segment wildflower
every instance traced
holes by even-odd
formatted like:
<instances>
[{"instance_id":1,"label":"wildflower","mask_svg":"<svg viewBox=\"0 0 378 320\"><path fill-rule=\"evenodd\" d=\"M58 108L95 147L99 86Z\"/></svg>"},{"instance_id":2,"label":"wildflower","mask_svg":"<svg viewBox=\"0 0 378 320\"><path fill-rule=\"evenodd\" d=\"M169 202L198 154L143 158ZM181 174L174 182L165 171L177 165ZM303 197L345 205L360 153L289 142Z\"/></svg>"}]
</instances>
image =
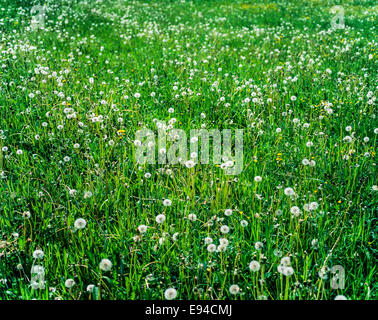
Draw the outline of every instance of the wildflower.
<instances>
[{"instance_id":1,"label":"wildflower","mask_svg":"<svg viewBox=\"0 0 378 320\"><path fill-rule=\"evenodd\" d=\"M260 270L260 264L259 262L254 260L255 261L251 261L249 265L249 269L254 272L256 272Z\"/></svg>"},{"instance_id":2,"label":"wildflower","mask_svg":"<svg viewBox=\"0 0 378 320\"><path fill-rule=\"evenodd\" d=\"M320 205L316 202L311 202L309 206L309 209L312 211L316 210L319 206Z\"/></svg>"},{"instance_id":3,"label":"wildflower","mask_svg":"<svg viewBox=\"0 0 378 320\"><path fill-rule=\"evenodd\" d=\"M166 206L171 206L172 205L172 201L170 199L166 199L163 201L163 205Z\"/></svg>"},{"instance_id":4,"label":"wildflower","mask_svg":"<svg viewBox=\"0 0 378 320\"><path fill-rule=\"evenodd\" d=\"M258 250L262 249L264 245L263 244L262 242L256 242L255 245L255 249Z\"/></svg>"},{"instance_id":5,"label":"wildflower","mask_svg":"<svg viewBox=\"0 0 378 320\"><path fill-rule=\"evenodd\" d=\"M261 182L262 181L262 177L260 176L256 176L254 179L255 182Z\"/></svg>"},{"instance_id":6,"label":"wildflower","mask_svg":"<svg viewBox=\"0 0 378 320\"><path fill-rule=\"evenodd\" d=\"M86 199L92 197L92 192L88 191L87 190L84 194L84 199Z\"/></svg>"},{"instance_id":7,"label":"wildflower","mask_svg":"<svg viewBox=\"0 0 378 320\"><path fill-rule=\"evenodd\" d=\"M221 225L220 231L225 234L228 233L230 229L229 228L227 225L223 225L222 227Z\"/></svg>"},{"instance_id":8,"label":"wildflower","mask_svg":"<svg viewBox=\"0 0 378 320\"><path fill-rule=\"evenodd\" d=\"M197 220L197 216L194 214L189 214L188 217L189 220L194 222L195 221Z\"/></svg>"},{"instance_id":9,"label":"wildflower","mask_svg":"<svg viewBox=\"0 0 378 320\"><path fill-rule=\"evenodd\" d=\"M170 300L172 300L176 298L177 296L177 290L174 288L169 288L165 290L164 295L165 299Z\"/></svg>"},{"instance_id":10,"label":"wildflower","mask_svg":"<svg viewBox=\"0 0 378 320\"><path fill-rule=\"evenodd\" d=\"M209 244L207 247L208 252L212 253L213 252L216 250L216 245L214 244Z\"/></svg>"},{"instance_id":11,"label":"wildflower","mask_svg":"<svg viewBox=\"0 0 378 320\"><path fill-rule=\"evenodd\" d=\"M138 231L141 233L145 233L147 230L147 226L145 225L142 225L138 226Z\"/></svg>"},{"instance_id":12,"label":"wildflower","mask_svg":"<svg viewBox=\"0 0 378 320\"><path fill-rule=\"evenodd\" d=\"M92 293L94 291L95 287L95 285L93 284L91 284L87 286L86 291L90 293Z\"/></svg>"},{"instance_id":13,"label":"wildflower","mask_svg":"<svg viewBox=\"0 0 378 320\"><path fill-rule=\"evenodd\" d=\"M291 188L289 187L284 189L284 194L287 196L294 196L295 194L294 190Z\"/></svg>"},{"instance_id":14,"label":"wildflower","mask_svg":"<svg viewBox=\"0 0 378 320\"><path fill-rule=\"evenodd\" d=\"M290 212L294 215L292 216L298 217L300 215L301 211L299 208L300 207L294 206L292 208L291 206Z\"/></svg>"},{"instance_id":15,"label":"wildflower","mask_svg":"<svg viewBox=\"0 0 378 320\"><path fill-rule=\"evenodd\" d=\"M238 285L234 284L235 285L231 285L229 289L230 293L233 295L235 295L239 293L240 291L240 287Z\"/></svg>"},{"instance_id":16,"label":"wildflower","mask_svg":"<svg viewBox=\"0 0 378 320\"><path fill-rule=\"evenodd\" d=\"M41 250L35 250L33 253L33 258L36 259L42 259L44 256L44 252Z\"/></svg>"},{"instance_id":17,"label":"wildflower","mask_svg":"<svg viewBox=\"0 0 378 320\"><path fill-rule=\"evenodd\" d=\"M24 211L26 212L22 212L24 213L22 214L25 219L26 217L26 219L30 218L31 214L30 211Z\"/></svg>"},{"instance_id":18,"label":"wildflower","mask_svg":"<svg viewBox=\"0 0 378 320\"><path fill-rule=\"evenodd\" d=\"M286 257L281 258L281 265L286 266L290 266L291 262L290 261L290 257L286 256Z\"/></svg>"},{"instance_id":19,"label":"wildflower","mask_svg":"<svg viewBox=\"0 0 378 320\"><path fill-rule=\"evenodd\" d=\"M248 222L245 220L241 220L240 223L242 227L247 227L248 226Z\"/></svg>"},{"instance_id":20,"label":"wildflower","mask_svg":"<svg viewBox=\"0 0 378 320\"><path fill-rule=\"evenodd\" d=\"M281 209L277 209L275 212L276 215L279 216L283 214L281 213L283 213Z\"/></svg>"},{"instance_id":21,"label":"wildflower","mask_svg":"<svg viewBox=\"0 0 378 320\"><path fill-rule=\"evenodd\" d=\"M189 160L185 162L185 166L188 168L193 168L195 166L195 162L193 160Z\"/></svg>"},{"instance_id":22,"label":"wildflower","mask_svg":"<svg viewBox=\"0 0 378 320\"><path fill-rule=\"evenodd\" d=\"M85 228L86 224L87 224L86 220L82 218L79 218L75 220L74 225L76 229L81 229Z\"/></svg>"},{"instance_id":23,"label":"wildflower","mask_svg":"<svg viewBox=\"0 0 378 320\"><path fill-rule=\"evenodd\" d=\"M165 215L164 214L160 214L156 216L155 221L159 224L163 223L166 219Z\"/></svg>"},{"instance_id":24,"label":"wildflower","mask_svg":"<svg viewBox=\"0 0 378 320\"><path fill-rule=\"evenodd\" d=\"M69 289L73 287L75 285L75 281L72 279L67 279L65 282L65 287Z\"/></svg>"},{"instance_id":25,"label":"wildflower","mask_svg":"<svg viewBox=\"0 0 378 320\"><path fill-rule=\"evenodd\" d=\"M343 295L337 295L334 300L349 300Z\"/></svg>"},{"instance_id":26,"label":"wildflower","mask_svg":"<svg viewBox=\"0 0 378 320\"><path fill-rule=\"evenodd\" d=\"M101 270L106 272L111 270L112 266L113 266L112 262L108 259L102 259L99 265L99 266Z\"/></svg>"},{"instance_id":27,"label":"wildflower","mask_svg":"<svg viewBox=\"0 0 378 320\"><path fill-rule=\"evenodd\" d=\"M209 237L207 237L204 239L206 245L207 244L211 244L213 241L213 239Z\"/></svg>"},{"instance_id":28,"label":"wildflower","mask_svg":"<svg viewBox=\"0 0 378 320\"><path fill-rule=\"evenodd\" d=\"M291 267L285 267L283 270L283 274L288 277L289 277L294 274L294 269Z\"/></svg>"},{"instance_id":29,"label":"wildflower","mask_svg":"<svg viewBox=\"0 0 378 320\"><path fill-rule=\"evenodd\" d=\"M226 216L231 216L232 214L232 209L226 209L224 213Z\"/></svg>"}]
</instances>

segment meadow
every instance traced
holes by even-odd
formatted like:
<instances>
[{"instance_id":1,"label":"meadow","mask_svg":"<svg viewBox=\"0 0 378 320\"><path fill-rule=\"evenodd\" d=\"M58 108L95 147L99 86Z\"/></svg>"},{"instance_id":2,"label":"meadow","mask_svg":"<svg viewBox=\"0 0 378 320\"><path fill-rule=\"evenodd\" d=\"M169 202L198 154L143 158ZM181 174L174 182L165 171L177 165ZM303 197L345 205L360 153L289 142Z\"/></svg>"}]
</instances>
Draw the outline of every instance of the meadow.
<instances>
[{"instance_id":1,"label":"meadow","mask_svg":"<svg viewBox=\"0 0 378 320\"><path fill-rule=\"evenodd\" d=\"M243 0L144 0L0 0L0 300L199 299L286 300L377 300L377 191L376 147L378 130L377 109L377 2L368 0L325 1ZM181 129L189 135L191 129L243 130L243 167L240 173L230 176L225 170L234 162L231 155L222 157L222 163L199 163L200 154L188 153L186 160L176 164L140 164L135 157L139 143L135 133L144 127L154 132ZM168 150L153 150L160 155Z\"/></svg>"}]
</instances>

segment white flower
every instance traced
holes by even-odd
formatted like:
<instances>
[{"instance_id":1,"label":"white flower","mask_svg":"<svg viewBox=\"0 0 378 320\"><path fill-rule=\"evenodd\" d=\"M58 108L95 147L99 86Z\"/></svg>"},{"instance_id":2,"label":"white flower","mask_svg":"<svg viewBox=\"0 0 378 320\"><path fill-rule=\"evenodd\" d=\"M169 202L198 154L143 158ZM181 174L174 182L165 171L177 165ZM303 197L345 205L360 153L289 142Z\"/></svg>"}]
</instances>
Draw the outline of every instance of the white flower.
<instances>
[{"instance_id":1,"label":"white flower","mask_svg":"<svg viewBox=\"0 0 378 320\"><path fill-rule=\"evenodd\" d=\"M141 225L138 227L138 231L141 233L145 233L147 230L147 226L145 225Z\"/></svg>"},{"instance_id":2,"label":"white flower","mask_svg":"<svg viewBox=\"0 0 378 320\"><path fill-rule=\"evenodd\" d=\"M232 214L232 209L226 209L224 213L226 216L231 216Z\"/></svg>"},{"instance_id":3,"label":"white flower","mask_svg":"<svg viewBox=\"0 0 378 320\"><path fill-rule=\"evenodd\" d=\"M155 221L159 224L163 223L166 219L165 215L164 214L160 214L156 216Z\"/></svg>"},{"instance_id":4,"label":"white flower","mask_svg":"<svg viewBox=\"0 0 378 320\"><path fill-rule=\"evenodd\" d=\"M328 273L328 269L327 267L323 267L319 270L318 275L321 279L326 280L328 278L327 271Z\"/></svg>"},{"instance_id":5,"label":"white flower","mask_svg":"<svg viewBox=\"0 0 378 320\"><path fill-rule=\"evenodd\" d=\"M240 288L239 286L234 284L235 285L231 285L229 289L229 290L232 295L235 295L239 293L240 292Z\"/></svg>"},{"instance_id":6,"label":"white flower","mask_svg":"<svg viewBox=\"0 0 378 320\"><path fill-rule=\"evenodd\" d=\"M291 206L290 212L296 217L298 217L300 215L301 211L299 207L295 206L293 206L292 208Z\"/></svg>"},{"instance_id":7,"label":"white flower","mask_svg":"<svg viewBox=\"0 0 378 320\"><path fill-rule=\"evenodd\" d=\"M75 220L74 225L76 229L81 229L85 228L86 224L87 224L86 220L83 219L83 218L79 218Z\"/></svg>"},{"instance_id":8,"label":"white flower","mask_svg":"<svg viewBox=\"0 0 378 320\"><path fill-rule=\"evenodd\" d=\"M189 220L192 221L196 221L197 220L197 216L194 214L189 214L188 217Z\"/></svg>"},{"instance_id":9,"label":"white flower","mask_svg":"<svg viewBox=\"0 0 378 320\"><path fill-rule=\"evenodd\" d=\"M99 265L100 269L106 272L111 270L112 266L113 266L112 262L108 259L102 259Z\"/></svg>"},{"instance_id":10,"label":"white flower","mask_svg":"<svg viewBox=\"0 0 378 320\"><path fill-rule=\"evenodd\" d=\"M262 181L262 177L260 176L256 176L254 179L255 182L261 182Z\"/></svg>"},{"instance_id":11,"label":"white flower","mask_svg":"<svg viewBox=\"0 0 378 320\"><path fill-rule=\"evenodd\" d=\"M141 97L141 94L137 92L134 94L134 97L138 99L139 98Z\"/></svg>"},{"instance_id":12,"label":"white flower","mask_svg":"<svg viewBox=\"0 0 378 320\"><path fill-rule=\"evenodd\" d=\"M260 263L257 261L251 261L249 265L249 269L254 272L256 272L260 270Z\"/></svg>"},{"instance_id":13,"label":"white flower","mask_svg":"<svg viewBox=\"0 0 378 320\"><path fill-rule=\"evenodd\" d=\"M256 242L255 245L255 249L258 250L262 249L264 245L263 244L262 242Z\"/></svg>"},{"instance_id":14,"label":"white flower","mask_svg":"<svg viewBox=\"0 0 378 320\"><path fill-rule=\"evenodd\" d=\"M209 244L207 247L208 252L212 253L213 252L216 250L216 245L214 244Z\"/></svg>"},{"instance_id":15,"label":"white flower","mask_svg":"<svg viewBox=\"0 0 378 320\"><path fill-rule=\"evenodd\" d=\"M294 196L295 194L294 190L291 188L289 187L284 189L284 194L287 196Z\"/></svg>"},{"instance_id":16,"label":"white flower","mask_svg":"<svg viewBox=\"0 0 378 320\"><path fill-rule=\"evenodd\" d=\"M163 205L166 206L171 206L172 205L172 201L170 199L167 199L163 200Z\"/></svg>"},{"instance_id":17,"label":"white flower","mask_svg":"<svg viewBox=\"0 0 378 320\"><path fill-rule=\"evenodd\" d=\"M211 244L213 241L213 239L209 237L207 237L204 239L206 245L207 244Z\"/></svg>"},{"instance_id":18,"label":"white flower","mask_svg":"<svg viewBox=\"0 0 378 320\"><path fill-rule=\"evenodd\" d=\"M43 251L38 249L39 250L35 250L33 253L33 258L36 259L42 259L44 257L44 253Z\"/></svg>"},{"instance_id":19,"label":"white flower","mask_svg":"<svg viewBox=\"0 0 378 320\"><path fill-rule=\"evenodd\" d=\"M242 227L247 227L248 226L248 222L245 220L241 220L240 223Z\"/></svg>"},{"instance_id":20,"label":"white flower","mask_svg":"<svg viewBox=\"0 0 378 320\"><path fill-rule=\"evenodd\" d=\"M92 197L92 192L88 191L87 190L84 194L84 199L86 199Z\"/></svg>"},{"instance_id":21,"label":"white flower","mask_svg":"<svg viewBox=\"0 0 378 320\"><path fill-rule=\"evenodd\" d=\"M87 286L86 291L92 293L94 291L95 287L95 285L93 284L91 284Z\"/></svg>"},{"instance_id":22,"label":"white flower","mask_svg":"<svg viewBox=\"0 0 378 320\"><path fill-rule=\"evenodd\" d=\"M313 211L317 209L319 206L320 205L316 202L311 202L309 206L309 209Z\"/></svg>"},{"instance_id":23,"label":"white flower","mask_svg":"<svg viewBox=\"0 0 378 320\"><path fill-rule=\"evenodd\" d=\"M228 233L230 229L229 228L227 225L223 225L222 227L221 225L220 231L225 234Z\"/></svg>"},{"instance_id":24,"label":"white flower","mask_svg":"<svg viewBox=\"0 0 378 320\"><path fill-rule=\"evenodd\" d=\"M287 276L288 277L294 274L294 269L291 267L285 267L283 270L283 275Z\"/></svg>"},{"instance_id":25,"label":"white flower","mask_svg":"<svg viewBox=\"0 0 378 320\"><path fill-rule=\"evenodd\" d=\"M334 300L349 300L343 295L337 295Z\"/></svg>"},{"instance_id":26,"label":"white flower","mask_svg":"<svg viewBox=\"0 0 378 320\"><path fill-rule=\"evenodd\" d=\"M67 279L65 282L65 287L69 289L73 287L75 285L75 281L72 279Z\"/></svg>"},{"instance_id":27,"label":"white flower","mask_svg":"<svg viewBox=\"0 0 378 320\"><path fill-rule=\"evenodd\" d=\"M172 300L176 298L177 296L177 290L174 288L169 288L165 290L164 295L165 299L170 300Z\"/></svg>"},{"instance_id":28,"label":"white flower","mask_svg":"<svg viewBox=\"0 0 378 320\"><path fill-rule=\"evenodd\" d=\"M193 168L195 166L195 162L193 160L189 160L185 162L185 166L188 168Z\"/></svg>"},{"instance_id":29,"label":"white flower","mask_svg":"<svg viewBox=\"0 0 378 320\"><path fill-rule=\"evenodd\" d=\"M290 257L287 256L282 258L281 259L280 263L284 266L287 267L285 266L290 266L291 262L290 261Z\"/></svg>"}]
</instances>

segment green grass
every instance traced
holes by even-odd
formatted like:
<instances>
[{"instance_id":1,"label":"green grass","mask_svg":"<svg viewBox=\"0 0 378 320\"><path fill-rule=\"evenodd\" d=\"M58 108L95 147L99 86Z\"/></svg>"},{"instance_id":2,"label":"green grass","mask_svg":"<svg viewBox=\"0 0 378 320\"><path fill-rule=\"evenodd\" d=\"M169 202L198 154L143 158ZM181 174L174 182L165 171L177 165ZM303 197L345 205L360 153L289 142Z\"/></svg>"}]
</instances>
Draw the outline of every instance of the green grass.
<instances>
[{"instance_id":1,"label":"green grass","mask_svg":"<svg viewBox=\"0 0 378 320\"><path fill-rule=\"evenodd\" d=\"M32 6L39 1L0 0L0 299L163 299L166 288L176 288L178 299L334 299L338 294L353 299L377 299L376 271L377 193L376 145L377 139L377 7L375 1L343 1L346 28L329 32L334 1L170 1L56 0L46 1L45 29L30 29ZM239 176L227 176L218 164L196 165L192 170L180 165L139 165L134 158L135 131L144 127L156 130L154 119L168 122L173 117L178 121L173 125L188 132L204 125L209 129L244 129L244 169ZM45 289L33 289L30 284L32 265L45 267ZM345 269L345 289L332 289L330 268L339 265ZM218 247L221 237L229 241L224 251L209 253L205 241L210 236ZM285 276L277 270L283 257L290 257L293 275ZM112 262L111 271L102 271L98 265L105 258ZM78 217L86 220L86 227L77 231L73 224ZM258 260L261 268L256 272L250 271L249 263ZM33 252L38 249L44 252L43 259L33 259ZM308 212L302 206L314 202L319 206ZM302 210L297 218L289 210L295 205ZM156 224L155 217L160 214L167 216L164 223ZM233 296L228 289L237 284L241 291ZM284 189L294 188L295 197L285 196ZM66 279L74 279L75 285L70 289L65 286ZM303 159L316 161L314 166L301 164ZM141 224L149 227L143 235L137 230ZM321 267L327 267L326 277L319 278ZM228 235L220 232L222 224L230 228ZM164 207L163 199L170 199L173 205ZM197 221L189 221L188 214L196 214ZM224 214L225 209L233 209L231 217ZM96 285L92 292L86 291L89 284ZM262 176L261 183L254 180L255 176Z\"/></svg>"}]
</instances>

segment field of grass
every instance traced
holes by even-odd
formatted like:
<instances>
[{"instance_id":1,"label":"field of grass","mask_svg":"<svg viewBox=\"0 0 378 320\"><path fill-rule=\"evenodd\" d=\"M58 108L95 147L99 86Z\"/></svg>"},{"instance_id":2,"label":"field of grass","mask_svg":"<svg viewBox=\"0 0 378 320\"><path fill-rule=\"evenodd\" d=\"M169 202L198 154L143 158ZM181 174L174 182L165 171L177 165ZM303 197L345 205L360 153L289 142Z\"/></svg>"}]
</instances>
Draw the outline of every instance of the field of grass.
<instances>
[{"instance_id":1,"label":"field of grass","mask_svg":"<svg viewBox=\"0 0 378 320\"><path fill-rule=\"evenodd\" d=\"M69 0L32 1L28 0L0 0L0 300L36 299L270 299L377 299L377 183L376 150L378 128L376 95L378 86L377 3L369 0L327 1L187 0L183 1ZM163 121L165 130L182 129L188 134L193 129L243 129L243 171L236 175L227 175L223 164L141 164L135 158L137 129L147 128L155 132ZM331 28L336 13L330 8L342 4L345 28Z\"/></svg>"}]
</instances>

